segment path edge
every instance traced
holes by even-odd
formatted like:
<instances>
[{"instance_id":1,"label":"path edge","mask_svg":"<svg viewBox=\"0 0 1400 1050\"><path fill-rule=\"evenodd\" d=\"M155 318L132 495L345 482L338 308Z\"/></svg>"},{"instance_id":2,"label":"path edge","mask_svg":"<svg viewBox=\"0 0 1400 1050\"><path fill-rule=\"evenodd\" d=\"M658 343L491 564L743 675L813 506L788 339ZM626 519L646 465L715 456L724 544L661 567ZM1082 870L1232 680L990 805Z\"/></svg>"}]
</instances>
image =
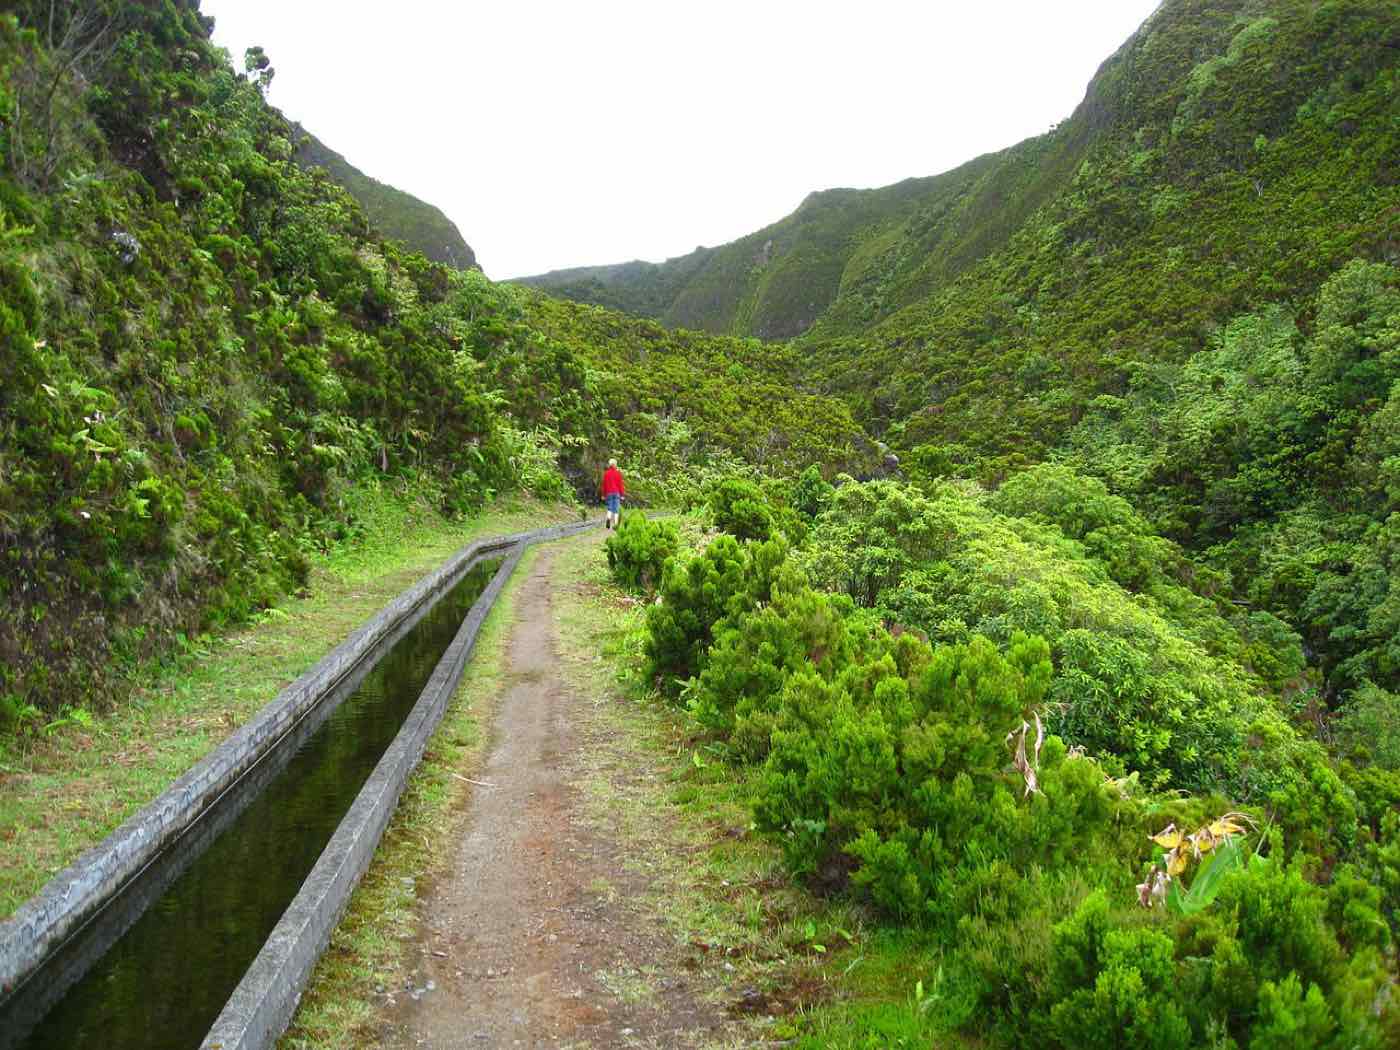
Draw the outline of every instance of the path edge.
<instances>
[{"instance_id":1,"label":"path edge","mask_svg":"<svg viewBox=\"0 0 1400 1050\"><path fill-rule=\"evenodd\" d=\"M526 549L535 543L561 539L597 525L596 521L544 530L518 538L509 555L467 616L400 731L369 778L298 892L201 1044L201 1050L262 1050L273 1045L289 1024L312 973L352 893L369 864L407 782L456 691L482 625Z\"/></svg>"},{"instance_id":2,"label":"path edge","mask_svg":"<svg viewBox=\"0 0 1400 1050\"><path fill-rule=\"evenodd\" d=\"M584 522L472 541L387 604L310 669L284 689L249 720L154 799L56 875L8 919L0 923L0 1004L9 999L58 949L167 846L176 840L226 791L271 749L384 639L408 619L422 615L483 555L570 535L598 523Z\"/></svg>"}]
</instances>

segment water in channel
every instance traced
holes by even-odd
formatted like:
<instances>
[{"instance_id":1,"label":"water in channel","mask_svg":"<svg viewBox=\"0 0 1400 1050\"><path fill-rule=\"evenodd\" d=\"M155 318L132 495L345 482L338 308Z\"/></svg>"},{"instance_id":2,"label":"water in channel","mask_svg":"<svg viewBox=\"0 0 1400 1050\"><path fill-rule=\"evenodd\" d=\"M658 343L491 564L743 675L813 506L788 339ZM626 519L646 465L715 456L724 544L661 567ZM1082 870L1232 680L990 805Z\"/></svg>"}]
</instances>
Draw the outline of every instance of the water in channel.
<instances>
[{"instance_id":1,"label":"water in channel","mask_svg":"<svg viewBox=\"0 0 1400 1050\"><path fill-rule=\"evenodd\" d=\"M414 626L361 663L359 673L338 688L347 697L332 711L310 717L75 937L0 1010L0 1050L77 1050L89 1047L176 1050L197 1048L415 703L466 614L500 563L494 561L475 567Z\"/></svg>"}]
</instances>

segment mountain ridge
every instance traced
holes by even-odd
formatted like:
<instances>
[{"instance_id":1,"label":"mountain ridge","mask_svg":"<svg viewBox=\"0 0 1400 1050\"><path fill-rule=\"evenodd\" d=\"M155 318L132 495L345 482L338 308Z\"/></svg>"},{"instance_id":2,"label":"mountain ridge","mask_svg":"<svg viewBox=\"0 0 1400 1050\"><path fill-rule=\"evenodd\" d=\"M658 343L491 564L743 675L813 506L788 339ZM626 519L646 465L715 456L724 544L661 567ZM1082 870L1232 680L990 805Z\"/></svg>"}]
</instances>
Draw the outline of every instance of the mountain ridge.
<instances>
[{"instance_id":1,"label":"mountain ridge","mask_svg":"<svg viewBox=\"0 0 1400 1050\"><path fill-rule=\"evenodd\" d=\"M915 177L872 190L813 190L793 212L742 238L658 263L636 262L565 270L519 278L518 282L558 295L656 319L669 326L768 339L801 337L814 342L858 336L949 286L1008 242L1042 208L1074 196L1074 183L1091 152L1112 149L1128 134L1145 134L1139 164L1164 151L1161 139L1190 134L1193 123L1229 124L1230 104L1215 97L1216 78L1228 79L1237 63L1253 64L1276 31L1296 39L1301 18L1322 26L1312 43L1325 40L1326 27L1365 16L1367 4L1268 4L1254 0L1186 1L1162 5L1098 68L1077 108L1051 130L936 175ZM1299 76L1283 66L1263 70L1270 92L1287 93L1288 83L1322 82L1328 71L1314 68L1304 47L1295 49ZM1246 167L1261 125L1239 141L1217 144L1234 154L1229 161ZM1380 40L1357 48L1362 56L1393 51L1382 28ZM1342 68L1363 60L1338 55Z\"/></svg>"},{"instance_id":2,"label":"mountain ridge","mask_svg":"<svg viewBox=\"0 0 1400 1050\"><path fill-rule=\"evenodd\" d=\"M374 226L386 236L398 240L432 260L459 269L480 269L475 253L452 221L436 206L366 174L298 123L292 123L297 162L305 166L320 166L358 201Z\"/></svg>"}]
</instances>

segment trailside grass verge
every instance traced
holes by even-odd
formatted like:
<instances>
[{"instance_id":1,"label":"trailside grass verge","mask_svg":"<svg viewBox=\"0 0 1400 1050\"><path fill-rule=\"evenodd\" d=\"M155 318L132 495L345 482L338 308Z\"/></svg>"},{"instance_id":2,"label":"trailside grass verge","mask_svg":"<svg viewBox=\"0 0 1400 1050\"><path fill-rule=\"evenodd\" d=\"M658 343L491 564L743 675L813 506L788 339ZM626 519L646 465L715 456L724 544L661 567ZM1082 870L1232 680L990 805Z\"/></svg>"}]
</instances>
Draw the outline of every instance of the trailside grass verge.
<instances>
[{"instance_id":1,"label":"trailside grass verge","mask_svg":"<svg viewBox=\"0 0 1400 1050\"><path fill-rule=\"evenodd\" d=\"M185 649L159 664L133 669L138 684L129 703L107 715L83 715L33 737L0 739L0 918L6 917L54 875L163 790L388 601L471 539L571 520L578 514L573 508L517 498L501 500L470 521L447 521L423 503L399 501L386 494L365 516L365 527L351 540L317 559L304 594L267 610L245 627L191 640Z\"/></svg>"},{"instance_id":2,"label":"trailside grass verge","mask_svg":"<svg viewBox=\"0 0 1400 1050\"><path fill-rule=\"evenodd\" d=\"M862 907L842 898L821 899L787 875L777 845L752 831L749 782L758 772L728 764L684 711L663 702L644 674L643 646L646 603L613 586L600 547L576 542L562 546L556 559L556 616L565 677L593 703L626 749L645 762L621 785L601 769L587 781L593 818L620 827L623 839L637 846L630 862L648 875L655 889L644 906L666 924L682 953L682 966L703 973L710 1000L744 1025L745 1045L772 1043L805 1048L962 1047L978 1045L948 1031L948 990L941 965L943 948L918 934L884 927Z\"/></svg>"},{"instance_id":3,"label":"trailside grass verge","mask_svg":"<svg viewBox=\"0 0 1400 1050\"><path fill-rule=\"evenodd\" d=\"M442 830L451 824L449 813L464 804L474 787L462 777L480 764L489 734L482 731L503 691L506 651L519 587L527 580L541 547L528 549L484 622L462 680L405 791L367 871L352 896L312 977L291 1025L278 1044L286 1050L380 1046L382 1041L377 1025L382 1006L406 991L411 976L410 951L418 926L416 907L419 885L446 862L452 843Z\"/></svg>"}]
</instances>

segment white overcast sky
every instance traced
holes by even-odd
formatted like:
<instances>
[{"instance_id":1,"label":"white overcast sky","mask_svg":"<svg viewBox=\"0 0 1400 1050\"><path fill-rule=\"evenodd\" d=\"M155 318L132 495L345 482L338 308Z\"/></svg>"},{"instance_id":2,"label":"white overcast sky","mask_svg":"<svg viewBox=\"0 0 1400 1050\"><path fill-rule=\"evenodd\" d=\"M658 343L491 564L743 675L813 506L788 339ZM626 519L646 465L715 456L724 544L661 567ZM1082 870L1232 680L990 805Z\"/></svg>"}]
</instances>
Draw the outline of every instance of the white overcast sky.
<instances>
[{"instance_id":1,"label":"white overcast sky","mask_svg":"<svg viewBox=\"0 0 1400 1050\"><path fill-rule=\"evenodd\" d=\"M815 0L715 0L684 4L660 0L395 0L203 0L202 10L216 18L215 41L229 50L240 71L245 47L263 45L277 72L268 99L368 174L438 205L457 224L489 276L506 279L569 266L670 257L732 240L788 215L813 189L872 187L939 172L1044 131L1073 112L1096 68L1156 9L1158 0L868 0L838 4Z\"/></svg>"}]
</instances>

